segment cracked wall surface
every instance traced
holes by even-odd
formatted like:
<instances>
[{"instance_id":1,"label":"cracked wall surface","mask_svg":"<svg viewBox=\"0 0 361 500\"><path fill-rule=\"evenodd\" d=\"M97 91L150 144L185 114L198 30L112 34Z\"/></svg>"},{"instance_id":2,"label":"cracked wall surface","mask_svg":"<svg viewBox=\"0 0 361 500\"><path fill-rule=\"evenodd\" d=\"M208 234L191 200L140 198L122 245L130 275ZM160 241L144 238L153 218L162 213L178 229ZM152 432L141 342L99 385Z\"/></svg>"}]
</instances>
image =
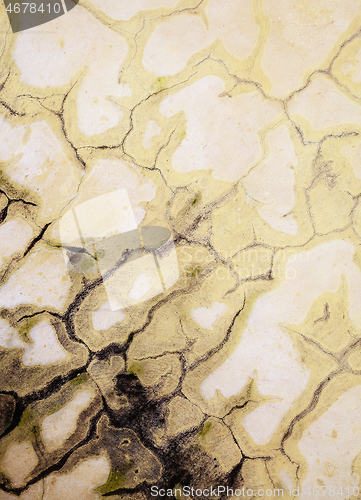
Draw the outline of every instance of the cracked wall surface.
<instances>
[{"instance_id":1,"label":"cracked wall surface","mask_svg":"<svg viewBox=\"0 0 361 500\"><path fill-rule=\"evenodd\" d=\"M136 500L165 497L192 498L219 498L267 496L306 500L319 496L329 500L361 498L361 5L357 0L81 0L72 10L50 22L13 34L3 2L0 9L0 500L98 500L105 498Z\"/></svg>"}]
</instances>

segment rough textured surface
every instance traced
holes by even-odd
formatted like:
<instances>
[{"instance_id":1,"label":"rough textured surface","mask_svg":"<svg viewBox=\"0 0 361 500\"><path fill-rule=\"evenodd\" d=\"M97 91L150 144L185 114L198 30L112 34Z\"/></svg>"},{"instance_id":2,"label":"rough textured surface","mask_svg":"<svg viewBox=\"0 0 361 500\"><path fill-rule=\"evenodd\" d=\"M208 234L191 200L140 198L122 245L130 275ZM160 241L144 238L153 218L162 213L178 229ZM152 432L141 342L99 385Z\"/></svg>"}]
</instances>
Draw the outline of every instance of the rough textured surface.
<instances>
[{"instance_id":1,"label":"rough textured surface","mask_svg":"<svg viewBox=\"0 0 361 500\"><path fill-rule=\"evenodd\" d=\"M13 35L3 3L0 9L0 500L98 500L102 498L145 500L158 497L205 498L212 486L212 498L227 498L226 487L249 499L260 496L292 498L358 499L361 477L361 7L357 0L179 0L82 0L68 13L37 27ZM158 252L154 226L161 226L162 250Z\"/></svg>"}]
</instances>

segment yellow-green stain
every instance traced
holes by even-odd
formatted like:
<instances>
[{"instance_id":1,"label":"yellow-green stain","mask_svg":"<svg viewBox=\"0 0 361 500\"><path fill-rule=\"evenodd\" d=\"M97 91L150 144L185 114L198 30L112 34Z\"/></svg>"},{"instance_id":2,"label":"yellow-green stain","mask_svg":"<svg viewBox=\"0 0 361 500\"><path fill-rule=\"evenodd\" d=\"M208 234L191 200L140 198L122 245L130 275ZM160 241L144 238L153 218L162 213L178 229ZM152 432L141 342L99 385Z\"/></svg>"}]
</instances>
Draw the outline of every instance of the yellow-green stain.
<instances>
[{"instance_id":1,"label":"yellow-green stain","mask_svg":"<svg viewBox=\"0 0 361 500\"><path fill-rule=\"evenodd\" d=\"M135 363L137 362L133 363L128 367L128 373L133 375L138 376L142 374L143 372L143 366L139 363Z\"/></svg>"},{"instance_id":2,"label":"yellow-green stain","mask_svg":"<svg viewBox=\"0 0 361 500\"><path fill-rule=\"evenodd\" d=\"M182 126L179 131L179 139L182 140L185 138L186 134L186 130L185 126Z\"/></svg>"},{"instance_id":3,"label":"yellow-green stain","mask_svg":"<svg viewBox=\"0 0 361 500\"><path fill-rule=\"evenodd\" d=\"M206 422L198 433L200 437L204 437L210 430L212 426L212 423L210 422Z\"/></svg>"},{"instance_id":4,"label":"yellow-green stain","mask_svg":"<svg viewBox=\"0 0 361 500\"><path fill-rule=\"evenodd\" d=\"M117 490L124 487L126 483L126 473L131 469L134 464L134 461L130 460L128 464L124 465L122 468L111 471L109 475L106 483L98 488L97 489L98 492L103 495Z\"/></svg>"},{"instance_id":5,"label":"yellow-green stain","mask_svg":"<svg viewBox=\"0 0 361 500\"><path fill-rule=\"evenodd\" d=\"M34 415L32 411L29 409L25 409L23 413L20 421L18 425L19 428L22 428L29 424L29 422L33 419Z\"/></svg>"},{"instance_id":6,"label":"yellow-green stain","mask_svg":"<svg viewBox=\"0 0 361 500\"><path fill-rule=\"evenodd\" d=\"M78 376L70 381L70 384L74 386L80 385L88 380L88 378L87 374L84 373L79 375Z\"/></svg>"},{"instance_id":7,"label":"yellow-green stain","mask_svg":"<svg viewBox=\"0 0 361 500\"><path fill-rule=\"evenodd\" d=\"M22 341L28 344L29 344L30 340L29 333L32 328L36 325L38 321L38 317L36 315L35 317L28 319L24 324L20 326L19 331L19 336Z\"/></svg>"},{"instance_id":8,"label":"yellow-green stain","mask_svg":"<svg viewBox=\"0 0 361 500\"><path fill-rule=\"evenodd\" d=\"M157 90L160 91L166 88L167 84L168 78L163 76L164 77L161 77L157 78Z\"/></svg>"}]
</instances>

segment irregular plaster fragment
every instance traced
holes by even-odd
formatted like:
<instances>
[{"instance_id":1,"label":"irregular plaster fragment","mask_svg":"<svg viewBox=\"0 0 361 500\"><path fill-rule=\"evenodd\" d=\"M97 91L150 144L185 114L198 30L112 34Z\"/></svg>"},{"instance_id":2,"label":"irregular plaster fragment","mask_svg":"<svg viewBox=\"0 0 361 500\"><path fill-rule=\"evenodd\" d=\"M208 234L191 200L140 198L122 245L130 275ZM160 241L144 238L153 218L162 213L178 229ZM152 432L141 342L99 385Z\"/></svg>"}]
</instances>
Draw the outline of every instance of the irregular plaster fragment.
<instances>
[{"instance_id":1,"label":"irregular plaster fragment","mask_svg":"<svg viewBox=\"0 0 361 500\"><path fill-rule=\"evenodd\" d=\"M181 364L178 356L174 354L166 354L168 355L158 357L155 359L132 360L128 359L128 373L136 375L143 386L148 389L149 398L164 396L175 391L178 386L179 381L182 374Z\"/></svg>"},{"instance_id":2,"label":"irregular plaster fragment","mask_svg":"<svg viewBox=\"0 0 361 500\"><path fill-rule=\"evenodd\" d=\"M215 458L220 465L223 472L229 472L242 459L242 454L239 448L235 442L231 433L225 424L218 419L211 416L203 425L197 436L200 446L211 456Z\"/></svg>"},{"instance_id":3,"label":"irregular plaster fragment","mask_svg":"<svg viewBox=\"0 0 361 500\"><path fill-rule=\"evenodd\" d=\"M264 0L264 10L270 20L270 30L265 43L261 65L262 69L271 82L271 95L277 97L285 97L302 86L312 71L319 68L335 49L336 45L341 45L340 38L347 39L347 31L351 24L357 17L359 10L356 2L349 0L341 3L336 0L321 0L316 4L310 0L306 0L301 3L296 0L281 0L276 4L271 0ZM332 105L328 105L328 112L332 110Z\"/></svg>"},{"instance_id":4,"label":"irregular plaster fragment","mask_svg":"<svg viewBox=\"0 0 361 500\"><path fill-rule=\"evenodd\" d=\"M82 461L70 472L66 473L51 473L45 480L45 488L43 500L74 500L80 499L85 500L98 500L102 496L95 492L96 488L102 485L107 479L110 469L110 463L105 453L103 456L89 458Z\"/></svg>"},{"instance_id":5,"label":"irregular plaster fragment","mask_svg":"<svg viewBox=\"0 0 361 500\"><path fill-rule=\"evenodd\" d=\"M265 444L269 442L283 418L307 386L311 373L304 365L291 339L281 331L280 324L287 322L299 323L304 320L312 304L323 292L336 292L340 285L341 274L345 275L348 281L350 302L349 309L350 318L358 328L361 320L359 309L359 291L361 284L361 272L353 262L354 247L350 242L335 240L318 246L306 253L300 253L296 263L288 261L286 268L286 277L279 287L258 299L247 322L247 326L236 349L226 361L203 381L200 389L205 398L210 399L215 396L215 391L219 390L226 398L236 394L249 383L249 378L254 377L260 394L271 397L272 401L265 403L249 413L243 420L245 430L257 444ZM292 279L289 270L293 270Z\"/></svg>"},{"instance_id":6,"label":"irregular plaster fragment","mask_svg":"<svg viewBox=\"0 0 361 500\"><path fill-rule=\"evenodd\" d=\"M15 217L14 219L5 221L0 227L0 267L13 255L18 252L23 252L32 238L34 234L33 228L21 217Z\"/></svg>"},{"instance_id":7,"label":"irregular plaster fragment","mask_svg":"<svg viewBox=\"0 0 361 500\"><path fill-rule=\"evenodd\" d=\"M109 407L115 411L120 410L127 402L126 397L118 394L115 388L116 379L115 378L117 374L124 371L125 365L124 359L119 356L111 356L108 361L93 360L88 368L88 372L99 388L103 395Z\"/></svg>"},{"instance_id":8,"label":"irregular plaster fragment","mask_svg":"<svg viewBox=\"0 0 361 500\"><path fill-rule=\"evenodd\" d=\"M260 216L276 230L295 235L298 231L297 223L291 214L295 204L295 195L294 191L295 179L293 168L298 165L298 161L288 129L285 125L281 125L267 134L270 153L269 157L252 170L242 182L246 192L256 203L261 205L258 209Z\"/></svg>"},{"instance_id":9,"label":"irregular plaster fragment","mask_svg":"<svg viewBox=\"0 0 361 500\"><path fill-rule=\"evenodd\" d=\"M175 396L168 405L169 414L167 420L167 433L169 436L173 436L199 426L205 416L199 408L183 397Z\"/></svg>"},{"instance_id":10,"label":"irregular plaster fragment","mask_svg":"<svg viewBox=\"0 0 361 500\"><path fill-rule=\"evenodd\" d=\"M41 206L40 215L43 221L47 222L58 216L65 205L76 193L82 174L79 167L65 145L64 141L59 139L45 120L36 121L28 125L21 125L13 127L0 117L1 140L0 159L6 162L4 171L12 181L28 189L36 195L37 204Z\"/></svg>"},{"instance_id":11,"label":"irregular plaster fragment","mask_svg":"<svg viewBox=\"0 0 361 500\"><path fill-rule=\"evenodd\" d=\"M153 320L146 329L135 337L129 349L128 356L129 359L141 359L159 356L167 352L175 352L183 350L186 345L186 338L183 333L176 308L171 304L166 304L155 312Z\"/></svg>"},{"instance_id":12,"label":"irregular plaster fragment","mask_svg":"<svg viewBox=\"0 0 361 500\"><path fill-rule=\"evenodd\" d=\"M102 417L98 425L98 433L101 440L96 446L102 445L108 451L111 462L111 470L105 484L98 488L99 493L104 494L116 491L121 488L132 489L143 482L148 483L153 483L157 481L161 474L161 464L153 452L146 448L140 440L135 432L129 429L116 429L110 426L106 417ZM113 453L115 446L117 449L117 454Z\"/></svg>"},{"instance_id":13,"label":"irregular plaster fragment","mask_svg":"<svg viewBox=\"0 0 361 500\"><path fill-rule=\"evenodd\" d=\"M142 63L146 71L152 71L158 76L173 75L185 68L190 57L210 45L216 40L220 39L228 52L238 59L243 60L248 58L254 48L260 31L253 18L252 4L249 0L245 0L235 3L230 2L226 4L220 0L211 0L206 7L207 27L200 17L189 14L181 14L158 25L152 33L145 47Z\"/></svg>"},{"instance_id":14,"label":"irregular plaster fragment","mask_svg":"<svg viewBox=\"0 0 361 500\"><path fill-rule=\"evenodd\" d=\"M19 34L12 54L13 58L21 73L21 81L30 86L43 88L50 87L58 88L73 82L75 77L81 78L81 82L77 90L77 109L78 127L83 134L90 136L103 133L119 124L122 118L123 112L116 100L131 94L131 89L125 84L119 82L119 75L128 50L128 45L124 37L115 32L100 22L85 9L79 6L63 16L57 18L46 24L36 27L36 36L33 36L33 28ZM102 78L106 73L107 79ZM77 25L76 31L72 28Z\"/></svg>"},{"instance_id":15,"label":"irregular plaster fragment","mask_svg":"<svg viewBox=\"0 0 361 500\"><path fill-rule=\"evenodd\" d=\"M258 91L241 93L231 99L226 96L221 97L225 87L224 81L219 77L212 74L204 77L173 95L166 97L160 105L160 112L168 118L183 110L187 119L186 130L186 136L172 156L172 168L179 172L188 172L195 170L211 169L214 179L230 182L238 180L245 175L261 156L262 152L258 131L280 116L281 108L279 103L266 101Z\"/></svg>"},{"instance_id":16,"label":"irregular plaster fragment","mask_svg":"<svg viewBox=\"0 0 361 500\"><path fill-rule=\"evenodd\" d=\"M52 451L62 446L69 437L75 432L79 416L94 397L94 393L88 390L78 393L73 400L60 410L44 419L41 426L41 436L44 444L47 451Z\"/></svg>"},{"instance_id":17,"label":"irregular plaster fragment","mask_svg":"<svg viewBox=\"0 0 361 500\"><path fill-rule=\"evenodd\" d=\"M252 460L245 460L245 461L242 467L241 474L244 481L243 487L253 490L254 492L258 492L261 488L265 491L270 490L273 492L273 485L269 476L266 465L265 461L261 459L256 459Z\"/></svg>"},{"instance_id":18,"label":"irregular plaster fragment","mask_svg":"<svg viewBox=\"0 0 361 500\"><path fill-rule=\"evenodd\" d=\"M39 461L31 442L27 441L16 444L11 444L8 448L0 464L0 468L11 480L14 486L18 487L23 485L24 481L31 471L35 468Z\"/></svg>"},{"instance_id":19,"label":"irregular plaster fragment","mask_svg":"<svg viewBox=\"0 0 361 500\"><path fill-rule=\"evenodd\" d=\"M6 283L1 286L1 290L0 307L13 308L21 304L31 304L40 307L50 307L56 310L61 310L65 304L67 299L67 294L70 289L70 281L62 253L57 250L50 249L41 243L21 263L20 267L14 271Z\"/></svg>"},{"instance_id":20,"label":"irregular plaster fragment","mask_svg":"<svg viewBox=\"0 0 361 500\"><path fill-rule=\"evenodd\" d=\"M356 130L360 129L359 125L361 118L361 105L340 90L334 82L327 76L322 74L318 74L312 78L311 83L301 92L295 94L289 102L289 111L291 116L295 121L309 126L301 128L306 132L306 137L312 140L321 138L320 131L323 135L329 132L333 133L332 127L341 127L342 132Z\"/></svg>"},{"instance_id":21,"label":"irregular plaster fragment","mask_svg":"<svg viewBox=\"0 0 361 500\"><path fill-rule=\"evenodd\" d=\"M112 310L109 301L105 301L97 310L92 313L92 317L93 327L95 331L100 331L107 330L118 323L125 319L126 316L124 312L120 310Z\"/></svg>"}]
</instances>

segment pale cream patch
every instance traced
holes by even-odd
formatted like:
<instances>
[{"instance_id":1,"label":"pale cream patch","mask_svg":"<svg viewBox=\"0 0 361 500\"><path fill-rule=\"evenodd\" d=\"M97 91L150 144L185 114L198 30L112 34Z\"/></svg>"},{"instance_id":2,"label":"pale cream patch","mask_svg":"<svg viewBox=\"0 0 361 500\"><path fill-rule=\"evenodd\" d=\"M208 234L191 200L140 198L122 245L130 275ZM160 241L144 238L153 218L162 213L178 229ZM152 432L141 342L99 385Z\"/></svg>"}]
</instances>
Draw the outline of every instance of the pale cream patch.
<instances>
[{"instance_id":1,"label":"pale cream patch","mask_svg":"<svg viewBox=\"0 0 361 500\"><path fill-rule=\"evenodd\" d=\"M352 487L359 486L360 476L353 472L353 461L361 450L361 429L360 425L361 413L361 385L351 388L343 394L315 421L305 429L298 444L300 451L307 461L307 468L308 472L300 487L301 494L300 499L310 498L306 493L309 486L313 492L313 487L321 484L326 487L326 499L334 497L329 491L329 486L336 486L337 498L346 499L352 495ZM350 487L349 494L347 496L347 487Z\"/></svg>"},{"instance_id":2,"label":"pale cream patch","mask_svg":"<svg viewBox=\"0 0 361 500\"><path fill-rule=\"evenodd\" d=\"M271 95L277 97L285 97L303 85L307 76L322 65L340 37L348 28L352 20L359 12L359 4L353 0L346 0L342 2L335 0L320 0L316 3L311 0L300 2L296 0L280 0L276 2L272 0L265 0L263 4L265 12L271 21L270 31L265 44L261 65L263 70L272 83ZM327 111L333 112L332 105L330 104Z\"/></svg>"},{"instance_id":3,"label":"pale cream patch","mask_svg":"<svg viewBox=\"0 0 361 500\"><path fill-rule=\"evenodd\" d=\"M128 50L128 45L125 38L100 22L85 9L79 7L71 10L67 14L47 23L25 31L18 35L12 55L21 73L21 81L29 85L44 88L49 87L58 87L68 84L74 76L80 73L83 78L77 93L77 104L78 124L81 131L87 135L100 134L117 125L121 120L123 113L116 100L131 94L129 87L123 83L119 83L119 75Z\"/></svg>"},{"instance_id":4,"label":"pale cream patch","mask_svg":"<svg viewBox=\"0 0 361 500\"><path fill-rule=\"evenodd\" d=\"M66 300L67 294L71 284L62 254L60 251L49 250L42 245L30 253L27 257L23 265L11 275L8 281L0 287L0 307L13 308L21 304L33 304L39 307L52 307L60 311Z\"/></svg>"},{"instance_id":5,"label":"pale cream patch","mask_svg":"<svg viewBox=\"0 0 361 500\"><path fill-rule=\"evenodd\" d=\"M359 50L355 56L356 61L354 65L348 62L343 63L341 67L341 71L345 74L350 76L353 82L357 83L361 83L361 50Z\"/></svg>"},{"instance_id":6,"label":"pale cream patch","mask_svg":"<svg viewBox=\"0 0 361 500\"><path fill-rule=\"evenodd\" d=\"M4 320L0 319L0 346L4 348L24 348L27 346L20 339L16 331L11 328Z\"/></svg>"},{"instance_id":7,"label":"pale cream patch","mask_svg":"<svg viewBox=\"0 0 361 500\"><path fill-rule=\"evenodd\" d=\"M314 301L324 292L335 292L339 289L342 273L346 276L349 286L349 316L358 328L360 324L360 305L359 292L361 285L361 272L353 261L354 247L350 242L336 240L318 246L308 252L303 252L288 260L285 271L286 278L278 288L261 296L256 302L237 348L225 362L208 376L201 384L201 393L208 399L214 397L217 388L226 397L231 397L249 384L251 378L255 380L259 394L271 397L269 401L247 414L243 421L244 427L256 444L266 444L271 438L284 416L307 386L311 371L302 363L300 354L282 326L289 323L298 324L304 321Z\"/></svg>"},{"instance_id":8,"label":"pale cream patch","mask_svg":"<svg viewBox=\"0 0 361 500\"><path fill-rule=\"evenodd\" d=\"M33 237L33 230L29 224L25 220L20 217L17 217L12 220L5 221L0 227L0 266L8 258L18 252L24 251L27 245Z\"/></svg>"},{"instance_id":9,"label":"pale cream patch","mask_svg":"<svg viewBox=\"0 0 361 500\"><path fill-rule=\"evenodd\" d=\"M293 488L293 480L289 472L284 469L280 469L279 472L279 479L281 480L283 488L284 488L288 489Z\"/></svg>"},{"instance_id":10,"label":"pale cream patch","mask_svg":"<svg viewBox=\"0 0 361 500\"><path fill-rule=\"evenodd\" d=\"M49 475L45 480L45 489L44 500L79 500L97 500L103 497L94 491L98 487L106 483L111 469L109 461L105 456L94 458L90 458L78 464L71 472L64 474L54 473Z\"/></svg>"},{"instance_id":11,"label":"pale cream patch","mask_svg":"<svg viewBox=\"0 0 361 500\"><path fill-rule=\"evenodd\" d=\"M92 313L92 321L93 327L95 331L106 331L113 326L118 323L124 320L126 316L124 312L120 310L114 310L114 306L112 307L110 302L107 301L99 307L96 311Z\"/></svg>"},{"instance_id":12,"label":"pale cream patch","mask_svg":"<svg viewBox=\"0 0 361 500\"><path fill-rule=\"evenodd\" d=\"M251 171L242 183L248 195L254 200L262 205L258 210L260 215L273 229L294 235L298 232L297 223L289 212L295 207L295 195L294 191L295 177L292 167L298 165L298 161L288 129L285 125L282 125L268 133L267 137L269 144L270 154L268 158L262 162L256 168Z\"/></svg>"},{"instance_id":13,"label":"pale cream patch","mask_svg":"<svg viewBox=\"0 0 361 500\"><path fill-rule=\"evenodd\" d=\"M45 321L42 321L30 330L29 335L32 341L32 346L25 346L25 352L22 359L24 366L30 366L39 365L44 366L64 360L68 354L67 352L58 341L54 328L50 324Z\"/></svg>"},{"instance_id":14,"label":"pale cream patch","mask_svg":"<svg viewBox=\"0 0 361 500\"><path fill-rule=\"evenodd\" d=\"M147 123L145 132L144 137L142 141L142 145L145 150L146 150L150 149L153 145L153 138L159 135L162 129L161 128L155 120L149 120Z\"/></svg>"},{"instance_id":15,"label":"pale cream patch","mask_svg":"<svg viewBox=\"0 0 361 500\"><path fill-rule=\"evenodd\" d=\"M210 45L219 38L230 53L238 59L243 60L247 58L255 47L258 37L259 29L254 20L252 2L248 0L242 0L238 2L225 2L221 0L211 0L205 9L209 25L208 29L201 18L194 15L183 14L159 24L152 33L145 47L142 63L146 70L154 72L156 76L174 75L185 68L190 57Z\"/></svg>"},{"instance_id":16,"label":"pale cream patch","mask_svg":"<svg viewBox=\"0 0 361 500\"><path fill-rule=\"evenodd\" d=\"M45 418L41 426L41 436L44 444L47 451L53 451L58 448L60 448L75 431L77 426L79 416L82 411L86 409L91 401L94 397L94 392L89 390L78 393L75 398L64 407L55 413Z\"/></svg>"},{"instance_id":17,"label":"pale cream patch","mask_svg":"<svg viewBox=\"0 0 361 500\"><path fill-rule=\"evenodd\" d=\"M23 485L25 479L38 463L38 458L30 441L22 441L24 442L10 445L6 451L3 459L1 463L1 469L10 479L15 487L19 487Z\"/></svg>"},{"instance_id":18,"label":"pale cream patch","mask_svg":"<svg viewBox=\"0 0 361 500\"><path fill-rule=\"evenodd\" d=\"M262 154L262 150L258 133L261 128L277 118L281 112L280 104L264 100L259 92L254 92L238 95L232 98L227 96L219 97L225 88L224 80L217 76L211 75L203 78L175 94L164 99L160 106L160 112L168 118L183 110L187 119L186 136L172 157L172 167L179 172L188 172L195 170L212 169L214 179L230 182L235 181L248 172Z\"/></svg>"},{"instance_id":19,"label":"pale cream patch","mask_svg":"<svg viewBox=\"0 0 361 500\"><path fill-rule=\"evenodd\" d=\"M201 307L190 310L190 315L193 320L201 327L208 330L211 330L215 324L225 313L227 309L226 304L219 302L214 302L211 307Z\"/></svg>"},{"instance_id":20,"label":"pale cream patch","mask_svg":"<svg viewBox=\"0 0 361 500\"><path fill-rule=\"evenodd\" d=\"M82 174L80 168L71 162L64 153L62 145L45 120L37 121L27 126L12 127L0 117L0 129L1 133L0 144L0 159L7 162L4 171L13 181L35 192L42 200L41 216L51 218L58 215L65 205L76 193Z\"/></svg>"},{"instance_id":21,"label":"pale cream patch","mask_svg":"<svg viewBox=\"0 0 361 500\"><path fill-rule=\"evenodd\" d=\"M315 130L321 130L329 127L350 124L359 124L361 120L361 107L355 102L350 99L338 88L334 82L324 75L317 75L308 86L301 92L294 95L289 104L289 111L291 115L299 115L305 118Z\"/></svg>"}]
</instances>

